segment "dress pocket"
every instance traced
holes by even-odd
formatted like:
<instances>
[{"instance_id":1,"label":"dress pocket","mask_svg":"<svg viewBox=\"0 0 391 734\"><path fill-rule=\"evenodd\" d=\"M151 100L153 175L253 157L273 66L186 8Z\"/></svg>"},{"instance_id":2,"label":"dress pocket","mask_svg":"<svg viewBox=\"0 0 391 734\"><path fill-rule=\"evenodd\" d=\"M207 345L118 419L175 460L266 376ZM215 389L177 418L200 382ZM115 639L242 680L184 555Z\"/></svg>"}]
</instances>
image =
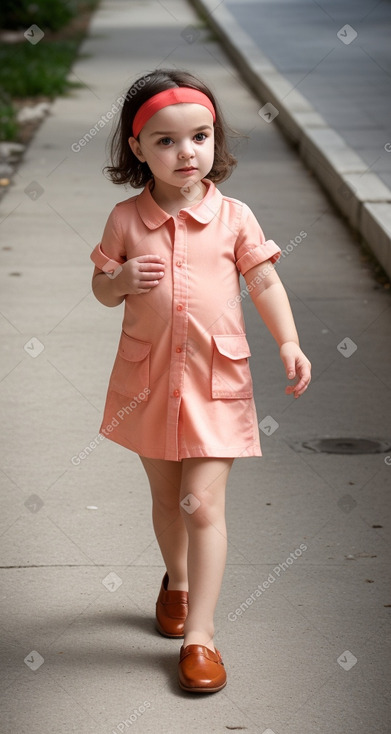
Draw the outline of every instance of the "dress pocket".
<instances>
[{"instance_id":1,"label":"dress pocket","mask_svg":"<svg viewBox=\"0 0 391 734\"><path fill-rule=\"evenodd\" d=\"M135 397L139 396L143 401L147 401L150 392L149 388L150 380L150 360L151 344L131 337L122 331L117 354L110 379L109 389L113 390L118 393L130 397Z\"/></svg>"},{"instance_id":2,"label":"dress pocket","mask_svg":"<svg viewBox=\"0 0 391 734\"><path fill-rule=\"evenodd\" d=\"M253 388L251 374L248 359L251 355L245 334L240 334L236 335L213 335L212 380L211 388L212 398L239 399L245 399L252 398L253 392Z\"/></svg>"}]
</instances>

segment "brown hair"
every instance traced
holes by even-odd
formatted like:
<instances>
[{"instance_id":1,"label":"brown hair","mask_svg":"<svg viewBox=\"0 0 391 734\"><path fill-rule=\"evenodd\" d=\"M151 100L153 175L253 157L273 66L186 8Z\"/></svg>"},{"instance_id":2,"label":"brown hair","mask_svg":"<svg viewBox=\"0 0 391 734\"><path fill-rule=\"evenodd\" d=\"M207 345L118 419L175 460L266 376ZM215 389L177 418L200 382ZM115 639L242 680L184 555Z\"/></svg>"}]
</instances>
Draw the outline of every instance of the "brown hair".
<instances>
[{"instance_id":1,"label":"brown hair","mask_svg":"<svg viewBox=\"0 0 391 734\"><path fill-rule=\"evenodd\" d=\"M129 147L128 138L132 136L133 120L139 108L152 96L167 89L185 86L193 88L203 92L211 100L216 112L216 118L214 126L215 146L214 162L211 170L206 177L216 183L226 180L231 174L232 170L236 164L236 158L229 152L226 138L228 129L218 105L212 93L205 84L188 72L180 70L158 69L138 79L130 88L126 94L120 118L115 129L111 142L110 156L112 165L107 166L103 169L114 184L129 184L135 188L141 188L151 179L152 175L147 163L139 161Z\"/></svg>"}]
</instances>

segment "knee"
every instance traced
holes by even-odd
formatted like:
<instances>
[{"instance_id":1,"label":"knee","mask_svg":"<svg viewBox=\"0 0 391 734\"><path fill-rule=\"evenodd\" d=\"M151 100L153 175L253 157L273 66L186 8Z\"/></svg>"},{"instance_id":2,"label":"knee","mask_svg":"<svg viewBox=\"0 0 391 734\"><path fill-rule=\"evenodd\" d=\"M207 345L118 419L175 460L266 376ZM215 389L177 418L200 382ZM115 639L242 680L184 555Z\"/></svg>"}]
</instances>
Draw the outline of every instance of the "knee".
<instances>
[{"instance_id":1,"label":"knee","mask_svg":"<svg viewBox=\"0 0 391 734\"><path fill-rule=\"evenodd\" d=\"M179 514L179 491L176 497L171 494L169 495L165 495L161 493L153 496L153 511L161 515L170 515L174 516Z\"/></svg>"},{"instance_id":2,"label":"knee","mask_svg":"<svg viewBox=\"0 0 391 734\"><path fill-rule=\"evenodd\" d=\"M221 519L221 509L212 494L208 492L196 493L189 492L184 494L180 502L180 510L184 520L187 525L201 528L206 527L220 519Z\"/></svg>"}]
</instances>

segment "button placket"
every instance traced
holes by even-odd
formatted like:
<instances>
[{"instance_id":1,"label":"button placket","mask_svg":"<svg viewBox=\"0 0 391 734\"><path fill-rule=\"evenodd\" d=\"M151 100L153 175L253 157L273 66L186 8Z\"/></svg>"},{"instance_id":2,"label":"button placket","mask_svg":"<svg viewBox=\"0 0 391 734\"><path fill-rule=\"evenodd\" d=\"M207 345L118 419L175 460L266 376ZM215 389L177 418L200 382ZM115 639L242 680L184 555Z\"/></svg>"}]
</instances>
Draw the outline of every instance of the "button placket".
<instances>
[{"instance_id":1,"label":"button placket","mask_svg":"<svg viewBox=\"0 0 391 734\"><path fill-rule=\"evenodd\" d=\"M175 229L173 247L173 296L172 329L169 386L169 393L166 440L166 450L172 452L173 446L178 454L179 448L179 438L178 433L180 405L183 386L186 357L186 351L183 347L187 340L188 324L188 294L187 271L186 265L187 261L186 249L187 233L186 226L183 221L183 217L181 222L175 222Z\"/></svg>"}]
</instances>

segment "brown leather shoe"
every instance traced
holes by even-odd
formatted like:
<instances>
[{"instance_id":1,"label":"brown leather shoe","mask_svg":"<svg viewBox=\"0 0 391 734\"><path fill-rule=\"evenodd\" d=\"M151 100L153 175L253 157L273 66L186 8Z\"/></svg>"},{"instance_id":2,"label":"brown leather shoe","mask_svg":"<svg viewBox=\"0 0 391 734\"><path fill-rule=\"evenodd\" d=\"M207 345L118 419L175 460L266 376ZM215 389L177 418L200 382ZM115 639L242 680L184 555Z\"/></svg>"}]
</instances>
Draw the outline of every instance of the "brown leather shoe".
<instances>
[{"instance_id":1,"label":"brown leather shoe","mask_svg":"<svg viewBox=\"0 0 391 734\"><path fill-rule=\"evenodd\" d=\"M179 684L182 689L186 691L198 693L207 693L216 692L222 689L226 684L226 673L220 652L216 649L215 653L205 646L194 644L190 644L185 647L182 645L180 652L180 660L178 665L179 679Z\"/></svg>"},{"instance_id":2,"label":"brown leather shoe","mask_svg":"<svg viewBox=\"0 0 391 734\"><path fill-rule=\"evenodd\" d=\"M184 623L186 619L188 611L188 592L177 590L167 590L168 582L168 574L166 572L163 578L158 598L156 604L156 628L162 635L172 638L179 638L184 636Z\"/></svg>"}]
</instances>

